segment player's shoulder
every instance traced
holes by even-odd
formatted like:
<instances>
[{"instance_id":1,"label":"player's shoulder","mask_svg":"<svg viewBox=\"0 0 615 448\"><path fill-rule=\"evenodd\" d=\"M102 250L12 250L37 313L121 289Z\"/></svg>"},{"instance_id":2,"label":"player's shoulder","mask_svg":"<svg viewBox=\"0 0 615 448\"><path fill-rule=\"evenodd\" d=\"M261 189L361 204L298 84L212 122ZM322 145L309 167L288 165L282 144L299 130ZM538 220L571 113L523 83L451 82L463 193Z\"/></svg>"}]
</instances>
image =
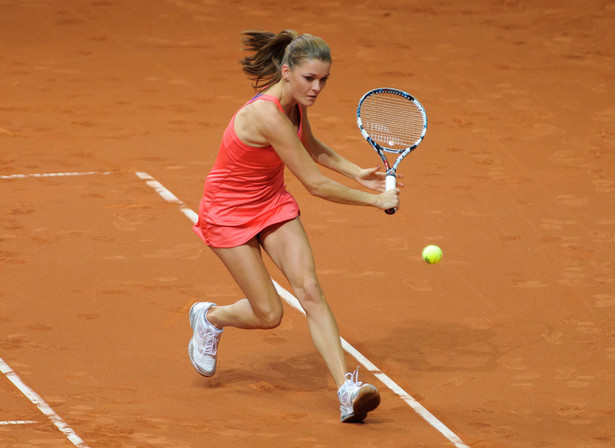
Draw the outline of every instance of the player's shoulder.
<instances>
[{"instance_id":1,"label":"player's shoulder","mask_svg":"<svg viewBox=\"0 0 615 448\"><path fill-rule=\"evenodd\" d=\"M266 100L257 100L252 102L245 106L242 110L243 113L251 118L256 119L262 119L279 118L282 114L275 102Z\"/></svg>"},{"instance_id":2,"label":"player's shoulder","mask_svg":"<svg viewBox=\"0 0 615 448\"><path fill-rule=\"evenodd\" d=\"M263 127L275 129L288 124L288 120L279 108L275 102L264 100L259 100L252 103L246 107L247 118L254 121L259 127Z\"/></svg>"}]
</instances>

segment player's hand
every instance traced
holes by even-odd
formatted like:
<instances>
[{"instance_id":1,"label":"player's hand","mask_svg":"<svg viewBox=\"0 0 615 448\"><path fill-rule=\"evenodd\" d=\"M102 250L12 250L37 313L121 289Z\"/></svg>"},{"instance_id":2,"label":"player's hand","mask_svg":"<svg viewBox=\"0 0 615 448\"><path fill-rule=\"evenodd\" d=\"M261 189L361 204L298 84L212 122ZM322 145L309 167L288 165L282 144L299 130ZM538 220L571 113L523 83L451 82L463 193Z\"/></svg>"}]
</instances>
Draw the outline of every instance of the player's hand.
<instances>
[{"instance_id":1,"label":"player's hand","mask_svg":"<svg viewBox=\"0 0 615 448\"><path fill-rule=\"evenodd\" d=\"M356 179L361 185L372 190L378 191L382 192L385 191L385 181L386 173L379 171L380 166L375 166L377 167L362 169ZM398 179L403 178L403 175L397 173L396 178ZM398 181L397 184L398 187L402 187L405 185Z\"/></svg>"},{"instance_id":2,"label":"player's hand","mask_svg":"<svg viewBox=\"0 0 615 448\"><path fill-rule=\"evenodd\" d=\"M400 190L397 188L384 192L377 196L376 206L383 210L387 210L393 208L398 209L400 204L399 196Z\"/></svg>"}]
</instances>

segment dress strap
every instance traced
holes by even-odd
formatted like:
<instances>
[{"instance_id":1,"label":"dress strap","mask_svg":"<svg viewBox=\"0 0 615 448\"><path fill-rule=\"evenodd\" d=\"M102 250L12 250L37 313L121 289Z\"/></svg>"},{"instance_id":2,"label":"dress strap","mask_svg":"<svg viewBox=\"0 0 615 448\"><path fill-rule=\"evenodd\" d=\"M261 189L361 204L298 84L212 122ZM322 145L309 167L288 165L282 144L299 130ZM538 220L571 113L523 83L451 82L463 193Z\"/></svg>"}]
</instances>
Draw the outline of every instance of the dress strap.
<instances>
[{"instance_id":1,"label":"dress strap","mask_svg":"<svg viewBox=\"0 0 615 448\"><path fill-rule=\"evenodd\" d=\"M272 102L277 105L278 108L283 114L284 112L278 98L272 95L264 94L259 93L254 97L246 104L248 104L252 103L258 100L263 100L267 101Z\"/></svg>"}]
</instances>

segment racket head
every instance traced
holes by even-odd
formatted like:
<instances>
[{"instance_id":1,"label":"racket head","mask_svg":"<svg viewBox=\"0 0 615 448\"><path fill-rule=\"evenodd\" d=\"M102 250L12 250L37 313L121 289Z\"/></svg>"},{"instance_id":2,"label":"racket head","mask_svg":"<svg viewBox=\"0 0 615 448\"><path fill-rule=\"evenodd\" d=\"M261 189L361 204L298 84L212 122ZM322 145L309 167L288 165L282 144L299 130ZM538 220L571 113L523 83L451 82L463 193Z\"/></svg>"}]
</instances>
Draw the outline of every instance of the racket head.
<instances>
[{"instance_id":1,"label":"racket head","mask_svg":"<svg viewBox=\"0 0 615 448\"><path fill-rule=\"evenodd\" d=\"M405 152L409 153L421 143L426 133L427 127L427 116L423 105L412 95L399 89L389 88L377 88L365 93L359 102L357 110L357 124L364 138L378 151L401 154Z\"/></svg>"}]
</instances>

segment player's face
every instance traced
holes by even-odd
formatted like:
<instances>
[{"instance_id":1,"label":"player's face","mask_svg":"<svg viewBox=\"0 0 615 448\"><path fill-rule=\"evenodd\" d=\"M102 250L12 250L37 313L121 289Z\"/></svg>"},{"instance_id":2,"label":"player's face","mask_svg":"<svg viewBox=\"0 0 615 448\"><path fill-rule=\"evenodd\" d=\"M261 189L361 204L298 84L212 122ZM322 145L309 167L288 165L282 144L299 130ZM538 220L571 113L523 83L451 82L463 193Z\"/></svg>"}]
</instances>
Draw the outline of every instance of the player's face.
<instances>
[{"instance_id":1,"label":"player's face","mask_svg":"<svg viewBox=\"0 0 615 448\"><path fill-rule=\"evenodd\" d=\"M312 106L320 93L325 87L330 74L331 63L316 59L311 59L305 61L288 72L289 79L292 93L297 102L305 106Z\"/></svg>"}]
</instances>

